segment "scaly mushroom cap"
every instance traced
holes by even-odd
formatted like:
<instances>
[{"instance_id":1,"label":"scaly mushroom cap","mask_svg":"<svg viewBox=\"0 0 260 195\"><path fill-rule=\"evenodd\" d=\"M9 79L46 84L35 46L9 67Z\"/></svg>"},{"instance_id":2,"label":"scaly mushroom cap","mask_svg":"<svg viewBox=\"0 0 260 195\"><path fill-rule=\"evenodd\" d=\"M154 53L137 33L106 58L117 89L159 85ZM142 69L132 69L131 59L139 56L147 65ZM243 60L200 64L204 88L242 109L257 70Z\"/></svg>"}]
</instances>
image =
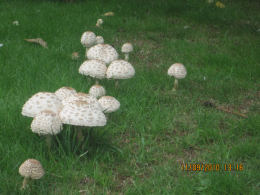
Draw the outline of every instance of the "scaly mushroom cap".
<instances>
[{"instance_id":1,"label":"scaly mushroom cap","mask_svg":"<svg viewBox=\"0 0 260 195\"><path fill-rule=\"evenodd\" d=\"M71 125L82 126L102 126L106 125L106 118L104 114L101 110L95 109L89 104L83 101L74 101L64 106L61 112L59 113L62 123Z\"/></svg>"},{"instance_id":2,"label":"scaly mushroom cap","mask_svg":"<svg viewBox=\"0 0 260 195\"><path fill-rule=\"evenodd\" d=\"M184 65L180 63L174 63L176 64L172 64L168 70L168 74L169 76L173 76L177 79L181 79L185 78L187 73L186 69Z\"/></svg>"},{"instance_id":3,"label":"scaly mushroom cap","mask_svg":"<svg viewBox=\"0 0 260 195\"><path fill-rule=\"evenodd\" d=\"M104 96L102 97L97 101L100 103L100 104L102 108L104 113L110 113L115 111L119 109L120 107L120 102L115 98L111 96Z\"/></svg>"},{"instance_id":4,"label":"scaly mushroom cap","mask_svg":"<svg viewBox=\"0 0 260 195\"><path fill-rule=\"evenodd\" d=\"M77 93L75 89L70 87L62 87L55 91L55 95L62 101L62 100L67 98L68 97Z\"/></svg>"},{"instance_id":5,"label":"scaly mushroom cap","mask_svg":"<svg viewBox=\"0 0 260 195\"><path fill-rule=\"evenodd\" d=\"M90 76L96 78L101 79L105 78L105 76L107 68L105 63L99 60L87 60L80 66L79 71L79 73L84 75L86 76Z\"/></svg>"},{"instance_id":6,"label":"scaly mushroom cap","mask_svg":"<svg viewBox=\"0 0 260 195\"><path fill-rule=\"evenodd\" d=\"M123 45L121 49L121 52L124 53L129 53L133 51L133 45L130 43L127 43L123 44Z\"/></svg>"},{"instance_id":7,"label":"scaly mushroom cap","mask_svg":"<svg viewBox=\"0 0 260 195\"><path fill-rule=\"evenodd\" d=\"M100 85L96 84L97 85L94 85L90 88L89 93L91 95L96 98L98 98L105 95L106 91L105 92L105 88Z\"/></svg>"},{"instance_id":8,"label":"scaly mushroom cap","mask_svg":"<svg viewBox=\"0 0 260 195\"><path fill-rule=\"evenodd\" d=\"M117 59L118 59L118 54L116 50L110 45L106 44L98 44L90 48L87 52L87 58L89 59L93 59L100 60L108 64Z\"/></svg>"},{"instance_id":9,"label":"scaly mushroom cap","mask_svg":"<svg viewBox=\"0 0 260 195\"><path fill-rule=\"evenodd\" d=\"M115 60L108 66L106 74L108 79L112 78L115 79L127 79L132 78L135 74L135 70L132 65L128 62L124 60Z\"/></svg>"},{"instance_id":10,"label":"scaly mushroom cap","mask_svg":"<svg viewBox=\"0 0 260 195\"><path fill-rule=\"evenodd\" d=\"M78 93L63 100L62 103L64 106L75 101L83 101L87 103L93 107L95 109L102 110L101 106L96 98L91 95L83 93L79 93L81 92Z\"/></svg>"},{"instance_id":11,"label":"scaly mushroom cap","mask_svg":"<svg viewBox=\"0 0 260 195\"><path fill-rule=\"evenodd\" d=\"M53 93L47 92L39 92L31 97L29 100L27 100L22 109L22 115L25 116L30 117L34 117L42 111L47 110L49 110L55 113L58 113L62 108L62 104L58 97Z\"/></svg>"},{"instance_id":12,"label":"scaly mushroom cap","mask_svg":"<svg viewBox=\"0 0 260 195\"><path fill-rule=\"evenodd\" d=\"M24 177L27 178L36 179L40 179L45 173L43 168L41 164L38 160L32 159L28 159L24 163L23 162L19 168L19 174Z\"/></svg>"},{"instance_id":13,"label":"scaly mushroom cap","mask_svg":"<svg viewBox=\"0 0 260 195\"><path fill-rule=\"evenodd\" d=\"M55 135L59 133L62 129L62 124L58 114L55 113L51 111L45 110L35 116L31 124L32 133L33 132L42 135Z\"/></svg>"},{"instance_id":14,"label":"scaly mushroom cap","mask_svg":"<svg viewBox=\"0 0 260 195\"><path fill-rule=\"evenodd\" d=\"M96 44L104 44L104 38L101 36L97 36L96 39Z\"/></svg>"},{"instance_id":15,"label":"scaly mushroom cap","mask_svg":"<svg viewBox=\"0 0 260 195\"><path fill-rule=\"evenodd\" d=\"M83 33L81 37L81 44L86 47L90 47L94 45L96 40L96 36L93 32L89 31L87 31Z\"/></svg>"}]
</instances>

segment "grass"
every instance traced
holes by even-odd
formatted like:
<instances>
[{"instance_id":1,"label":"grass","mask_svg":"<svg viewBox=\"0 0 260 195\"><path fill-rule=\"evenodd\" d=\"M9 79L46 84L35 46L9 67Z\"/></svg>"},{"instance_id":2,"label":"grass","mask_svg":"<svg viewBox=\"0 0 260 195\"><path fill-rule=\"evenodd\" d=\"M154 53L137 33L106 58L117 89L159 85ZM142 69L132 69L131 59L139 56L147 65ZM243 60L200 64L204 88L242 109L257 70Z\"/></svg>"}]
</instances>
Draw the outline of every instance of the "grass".
<instances>
[{"instance_id":1,"label":"grass","mask_svg":"<svg viewBox=\"0 0 260 195\"><path fill-rule=\"evenodd\" d=\"M258 194L260 189L260 140L259 131L260 127L259 102L260 95L259 86L260 71L259 42L259 4L255 1L222 1L226 6L223 10L205 1L178 0L147 1L76 1L72 3L65 3L58 1L5 1L0 1L0 43L5 44L0 49L0 122L0 194ZM118 51L124 42L132 42L135 50L129 58L136 71L136 75L133 79L119 81L119 88L114 88L114 81L102 80L101 84L106 88L107 94L116 97L121 103L120 110L110 115L107 125L101 128L87 129L84 146L79 146L73 133L76 129L70 126L64 126L64 130L55 138L54 147L50 153L46 148L44 138L32 133L30 129L31 118L21 116L21 108L28 98L40 91L54 91L63 86L69 86L86 93L95 81L84 77L78 73L78 68L84 60L84 49L80 43L80 36L86 29L104 37L106 43L112 44ZM47 174L40 180L31 182L30 188L23 192L19 190L23 179L18 173L19 165L28 158L34 158L40 160ZM181 62L186 66L188 73L187 77L179 82L179 90L174 94L169 92L173 85L174 79L167 76L167 67L176 62ZM180 170L182 163L220 164L222 170L205 172ZM247 114L247 119L202 106L202 102L212 99L216 104ZM48 50L24 41L24 39L42 37L48 44ZM103 29L96 29L95 24L102 14L109 11L115 11L115 17L104 17ZM223 171L225 164L243 164L243 171ZM80 54L79 60L71 60L71 54L76 51ZM19 26L11 25L14 20L19 20Z\"/></svg>"}]
</instances>

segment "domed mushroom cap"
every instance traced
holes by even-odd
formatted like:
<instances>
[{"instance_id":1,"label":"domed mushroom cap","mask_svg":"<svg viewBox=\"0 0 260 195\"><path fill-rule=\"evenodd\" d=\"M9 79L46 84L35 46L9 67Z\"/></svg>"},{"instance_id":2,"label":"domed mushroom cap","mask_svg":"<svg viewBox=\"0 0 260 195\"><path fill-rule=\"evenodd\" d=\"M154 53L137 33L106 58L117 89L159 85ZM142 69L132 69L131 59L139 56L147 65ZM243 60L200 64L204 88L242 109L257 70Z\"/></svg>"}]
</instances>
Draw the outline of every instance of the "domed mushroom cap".
<instances>
[{"instance_id":1,"label":"domed mushroom cap","mask_svg":"<svg viewBox=\"0 0 260 195\"><path fill-rule=\"evenodd\" d=\"M101 106L96 98L91 95L83 93L79 93L81 92L78 93L63 100L62 103L64 106L75 101L83 101L87 103L93 107L95 109L102 110Z\"/></svg>"},{"instance_id":2,"label":"domed mushroom cap","mask_svg":"<svg viewBox=\"0 0 260 195\"><path fill-rule=\"evenodd\" d=\"M94 85L90 88L89 93L91 95L96 98L98 98L105 95L106 91L105 92L105 88L100 85L96 84L97 85Z\"/></svg>"},{"instance_id":3,"label":"domed mushroom cap","mask_svg":"<svg viewBox=\"0 0 260 195\"><path fill-rule=\"evenodd\" d=\"M116 50L110 45L106 44L98 44L90 48L87 52L87 58L94 60L92 59L100 60L106 63L107 64L111 63L114 60L118 59L118 54Z\"/></svg>"},{"instance_id":4,"label":"domed mushroom cap","mask_svg":"<svg viewBox=\"0 0 260 195\"><path fill-rule=\"evenodd\" d=\"M75 89L70 87L63 87L55 91L55 95L62 101L62 100L67 98L68 97L77 93Z\"/></svg>"},{"instance_id":5,"label":"domed mushroom cap","mask_svg":"<svg viewBox=\"0 0 260 195\"><path fill-rule=\"evenodd\" d=\"M58 114L55 113L51 111L45 110L35 116L31 124L32 133L33 132L42 135L55 135L59 133L62 129L62 124Z\"/></svg>"},{"instance_id":6,"label":"domed mushroom cap","mask_svg":"<svg viewBox=\"0 0 260 195\"><path fill-rule=\"evenodd\" d=\"M121 52L125 53L129 53L133 51L133 45L130 43L127 43L123 44L123 45L121 49Z\"/></svg>"},{"instance_id":7,"label":"domed mushroom cap","mask_svg":"<svg viewBox=\"0 0 260 195\"><path fill-rule=\"evenodd\" d=\"M177 79L181 79L185 78L187 73L186 69L184 65L180 63L176 63L172 65L171 65L169 69L168 70L168 74L169 76L173 76Z\"/></svg>"},{"instance_id":8,"label":"domed mushroom cap","mask_svg":"<svg viewBox=\"0 0 260 195\"><path fill-rule=\"evenodd\" d=\"M119 109L120 107L120 102L115 98L111 96L104 96L102 97L97 101L100 103L100 104L102 108L104 113L110 113L115 111Z\"/></svg>"},{"instance_id":9,"label":"domed mushroom cap","mask_svg":"<svg viewBox=\"0 0 260 195\"><path fill-rule=\"evenodd\" d=\"M22 164L19 168L19 174L24 177L27 178L36 179L40 179L45 173L43 168L41 164L38 160L33 159L29 159L22 163Z\"/></svg>"},{"instance_id":10,"label":"domed mushroom cap","mask_svg":"<svg viewBox=\"0 0 260 195\"><path fill-rule=\"evenodd\" d=\"M103 112L100 110L92 108L91 105L83 101L74 101L69 104L65 105L59 115L61 119L62 123L71 125L82 126L102 126L106 125L106 118Z\"/></svg>"},{"instance_id":11,"label":"domed mushroom cap","mask_svg":"<svg viewBox=\"0 0 260 195\"><path fill-rule=\"evenodd\" d=\"M87 31L83 33L81 37L81 44L86 47L90 47L94 45L96 40L96 36L93 32L89 31Z\"/></svg>"},{"instance_id":12,"label":"domed mushroom cap","mask_svg":"<svg viewBox=\"0 0 260 195\"><path fill-rule=\"evenodd\" d=\"M103 44L104 42L104 38L101 36L97 36L96 39L96 44Z\"/></svg>"},{"instance_id":13,"label":"domed mushroom cap","mask_svg":"<svg viewBox=\"0 0 260 195\"><path fill-rule=\"evenodd\" d=\"M47 110L49 110L55 113L58 113L62 108L62 104L58 97L53 93L47 92L39 92L31 97L29 100L27 100L22 109L22 115L29 117L34 117L39 113L42 111Z\"/></svg>"},{"instance_id":14,"label":"domed mushroom cap","mask_svg":"<svg viewBox=\"0 0 260 195\"><path fill-rule=\"evenodd\" d=\"M79 71L79 73L84 75L86 76L90 76L96 78L101 79L105 78L105 76L107 68L105 63L99 60L87 60L80 66Z\"/></svg>"},{"instance_id":15,"label":"domed mushroom cap","mask_svg":"<svg viewBox=\"0 0 260 195\"><path fill-rule=\"evenodd\" d=\"M127 79L132 78L135 74L135 70L132 65L128 62L124 60L116 60L112 62L107 69L107 70L106 74L108 79L112 78L115 79Z\"/></svg>"}]
</instances>

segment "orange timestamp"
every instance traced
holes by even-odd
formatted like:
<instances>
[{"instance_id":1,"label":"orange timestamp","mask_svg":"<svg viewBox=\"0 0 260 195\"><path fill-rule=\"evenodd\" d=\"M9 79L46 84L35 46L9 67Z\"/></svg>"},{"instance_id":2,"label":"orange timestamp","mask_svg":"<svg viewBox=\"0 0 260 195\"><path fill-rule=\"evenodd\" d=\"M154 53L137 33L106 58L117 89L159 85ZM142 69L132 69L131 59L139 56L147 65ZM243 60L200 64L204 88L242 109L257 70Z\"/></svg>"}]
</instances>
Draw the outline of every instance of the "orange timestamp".
<instances>
[{"instance_id":1,"label":"orange timestamp","mask_svg":"<svg viewBox=\"0 0 260 195\"><path fill-rule=\"evenodd\" d=\"M197 172L202 171L200 172L221 171L243 171L244 169L244 168L243 164L230 164L232 163L221 164L215 163L217 164L208 163L210 164L190 163L192 164L184 163L182 164L181 165L181 170L186 171L192 171Z\"/></svg>"}]
</instances>

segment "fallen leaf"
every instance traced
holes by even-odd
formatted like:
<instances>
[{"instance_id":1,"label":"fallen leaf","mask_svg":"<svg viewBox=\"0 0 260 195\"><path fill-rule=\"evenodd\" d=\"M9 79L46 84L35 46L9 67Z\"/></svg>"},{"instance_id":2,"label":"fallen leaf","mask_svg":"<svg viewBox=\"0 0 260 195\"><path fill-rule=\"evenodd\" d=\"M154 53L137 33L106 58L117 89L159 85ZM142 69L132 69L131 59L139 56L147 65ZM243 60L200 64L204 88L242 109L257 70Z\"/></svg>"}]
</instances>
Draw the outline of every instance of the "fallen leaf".
<instances>
[{"instance_id":1,"label":"fallen leaf","mask_svg":"<svg viewBox=\"0 0 260 195\"><path fill-rule=\"evenodd\" d=\"M79 56L78 52L73 52L71 57L72 57L73 60L75 60L79 58Z\"/></svg>"},{"instance_id":2,"label":"fallen leaf","mask_svg":"<svg viewBox=\"0 0 260 195\"><path fill-rule=\"evenodd\" d=\"M106 16L114 16L114 12L107 12L103 15Z\"/></svg>"},{"instance_id":3,"label":"fallen leaf","mask_svg":"<svg viewBox=\"0 0 260 195\"><path fill-rule=\"evenodd\" d=\"M221 8L225 8L225 5L219 1L216 2L216 7Z\"/></svg>"},{"instance_id":4,"label":"fallen leaf","mask_svg":"<svg viewBox=\"0 0 260 195\"><path fill-rule=\"evenodd\" d=\"M45 48L49 48L47 47L47 43L41 38L37 38L33 39L25 39L25 41L39 44L43 47Z\"/></svg>"}]
</instances>

